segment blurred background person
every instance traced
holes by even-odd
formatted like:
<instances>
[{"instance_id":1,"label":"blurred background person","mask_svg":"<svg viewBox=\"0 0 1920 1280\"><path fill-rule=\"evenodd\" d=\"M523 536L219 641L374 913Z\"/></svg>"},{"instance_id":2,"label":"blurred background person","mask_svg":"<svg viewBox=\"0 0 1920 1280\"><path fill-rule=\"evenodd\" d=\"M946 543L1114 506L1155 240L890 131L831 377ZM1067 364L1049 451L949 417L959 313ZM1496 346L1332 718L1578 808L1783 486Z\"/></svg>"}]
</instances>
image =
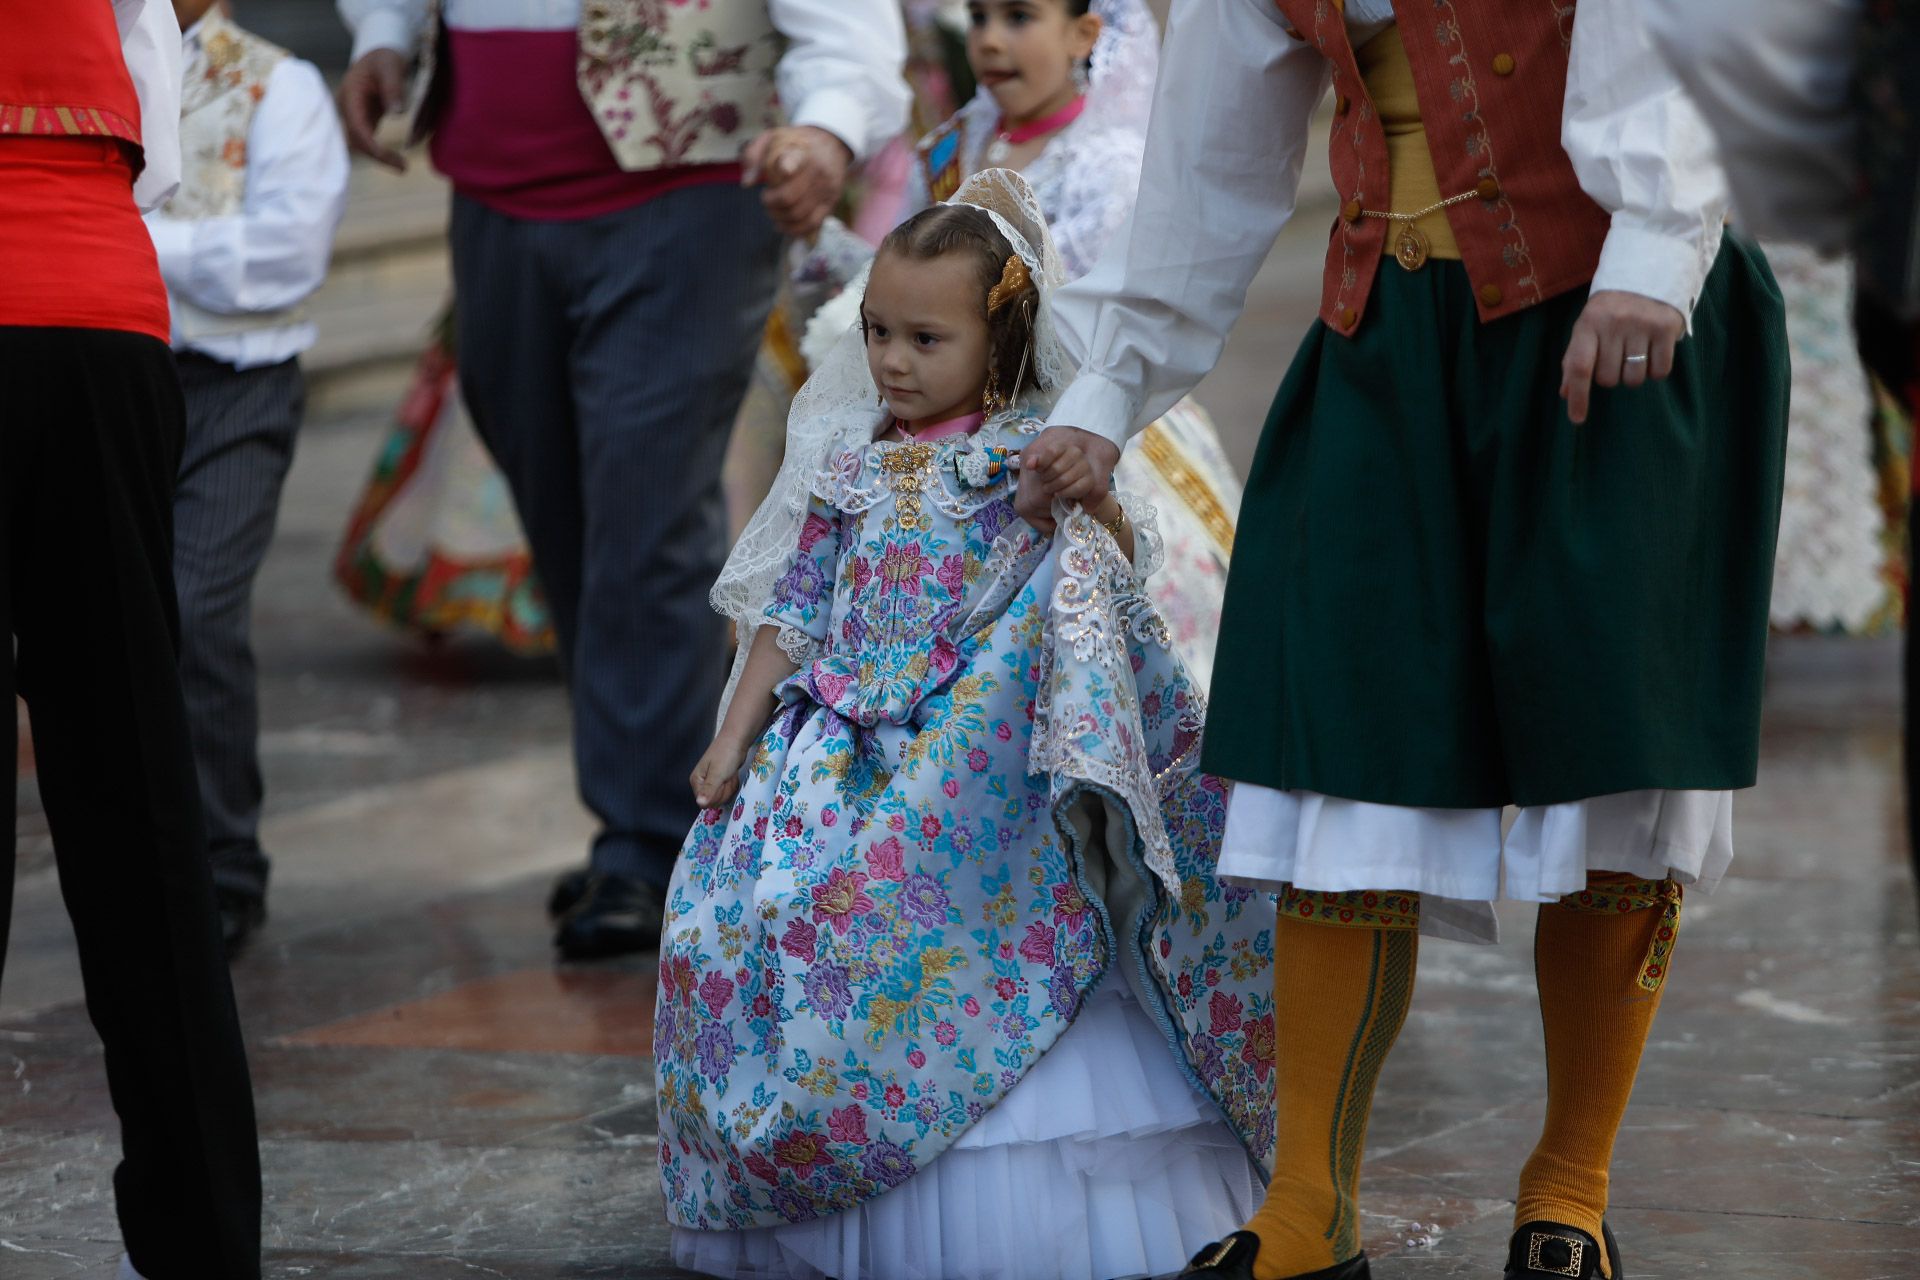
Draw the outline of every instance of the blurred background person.
<instances>
[{"instance_id":1,"label":"blurred background person","mask_svg":"<svg viewBox=\"0 0 1920 1280\"><path fill-rule=\"evenodd\" d=\"M560 955L577 960L651 949L658 942L664 885L695 809L680 782L705 746L727 658L723 625L705 603L725 545L721 458L776 288L781 235L810 236L840 197L851 165L897 134L907 119L900 12L889 0L718 0L700 7L611 0L584 5L513 0L451 0L429 33L426 0L340 0L356 46L339 97L351 145L396 168L404 162L374 136L381 115L401 109L410 57L429 38L435 55L416 132L431 132L433 160L455 188L451 232L461 386L481 436L506 475L550 606L573 703L575 756L582 797L601 823L587 869L562 878L550 900Z\"/></svg>"},{"instance_id":2,"label":"blurred background person","mask_svg":"<svg viewBox=\"0 0 1920 1280\"><path fill-rule=\"evenodd\" d=\"M175 498L174 572L181 610L181 665L224 944L236 953L263 920L270 864L259 839L262 802L257 677L250 635L253 584L273 537L280 497L304 414L305 388L299 358L318 336L303 307L323 282L346 200L349 160L327 89L317 69L237 25L214 0L173 0L183 34L185 72L181 104L182 184L173 199L146 219L171 300L172 339L187 411L186 441Z\"/></svg>"}]
</instances>

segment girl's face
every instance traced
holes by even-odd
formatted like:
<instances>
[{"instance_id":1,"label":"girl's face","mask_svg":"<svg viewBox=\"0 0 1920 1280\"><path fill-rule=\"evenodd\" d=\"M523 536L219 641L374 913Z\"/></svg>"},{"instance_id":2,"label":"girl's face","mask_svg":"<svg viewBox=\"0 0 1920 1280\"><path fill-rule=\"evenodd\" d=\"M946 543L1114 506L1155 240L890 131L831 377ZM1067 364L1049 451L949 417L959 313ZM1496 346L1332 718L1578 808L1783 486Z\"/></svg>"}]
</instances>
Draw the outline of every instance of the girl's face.
<instances>
[{"instance_id":1,"label":"girl's face","mask_svg":"<svg viewBox=\"0 0 1920 1280\"><path fill-rule=\"evenodd\" d=\"M959 252L928 260L915 260L893 252L883 252L874 263L862 306L869 371L892 413L912 431L981 410L987 375L989 335L976 265Z\"/></svg>"},{"instance_id":2,"label":"girl's face","mask_svg":"<svg viewBox=\"0 0 1920 1280\"><path fill-rule=\"evenodd\" d=\"M1043 118L1069 104L1078 91L1073 76L1074 67L1089 57L1101 31L1101 20L1091 13L1072 17L1066 0L969 0L968 58L977 80L991 92L1006 122L1020 124Z\"/></svg>"}]
</instances>

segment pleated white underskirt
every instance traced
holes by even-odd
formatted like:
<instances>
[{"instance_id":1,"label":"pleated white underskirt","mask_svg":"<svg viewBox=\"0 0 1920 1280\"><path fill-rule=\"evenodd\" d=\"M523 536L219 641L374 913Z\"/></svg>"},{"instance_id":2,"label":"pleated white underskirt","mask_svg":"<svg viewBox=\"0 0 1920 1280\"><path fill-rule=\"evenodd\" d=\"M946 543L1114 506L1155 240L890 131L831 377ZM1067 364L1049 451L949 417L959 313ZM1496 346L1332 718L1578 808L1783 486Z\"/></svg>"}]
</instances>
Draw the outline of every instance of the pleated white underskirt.
<instances>
[{"instance_id":1,"label":"pleated white underskirt","mask_svg":"<svg viewBox=\"0 0 1920 1280\"><path fill-rule=\"evenodd\" d=\"M1113 1280L1176 1274L1202 1246L1240 1228L1258 1202L1261 1188L1252 1162L1215 1107L1187 1081L1165 1036L1116 976L1102 985L1066 1032L1014 1088L958 1141L908 1182L849 1212L801 1224L734 1232L673 1230L674 1261L685 1269L738 1280Z\"/></svg>"}]
</instances>

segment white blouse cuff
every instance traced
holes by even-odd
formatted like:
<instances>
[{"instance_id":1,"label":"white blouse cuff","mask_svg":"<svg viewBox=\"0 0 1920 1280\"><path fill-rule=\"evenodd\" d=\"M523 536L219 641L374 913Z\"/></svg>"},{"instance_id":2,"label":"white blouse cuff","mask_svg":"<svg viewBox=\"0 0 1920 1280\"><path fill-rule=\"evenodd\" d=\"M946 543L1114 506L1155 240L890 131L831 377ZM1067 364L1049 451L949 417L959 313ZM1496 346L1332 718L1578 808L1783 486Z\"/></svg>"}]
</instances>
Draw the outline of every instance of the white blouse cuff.
<instances>
[{"instance_id":1,"label":"white blouse cuff","mask_svg":"<svg viewBox=\"0 0 1920 1280\"><path fill-rule=\"evenodd\" d=\"M1617 218L1606 237L1590 291L1615 290L1636 294L1669 304L1682 313L1691 334L1693 309L1719 250L1721 231L1716 225L1706 237L1682 237L1625 225Z\"/></svg>"},{"instance_id":2,"label":"white blouse cuff","mask_svg":"<svg viewBox=\"0 0 1920 1280\"><path fill-rule=\"evenodd\" d=\"M820 88L809 92L793 112L790 122L796 126L812 126L828 132L845 144L856 162L866 159L872 149L874 140L870 137L869 114L856 94L842 88Z\"/></svg>"},{"instance_id":3,"label":"white blouse cuff","mask_svg":"<svg viewBox=\"0 0 1920 1280\"><path fill-rule=\"evenodd\" d=\"M1083 371L1069 386L1057 402L1048 420L1048 426L1063 425L1077 427L1108 439L1123 449L1131 436L1136 407L1135 398L1119 384L1100 374Z\"/></svg>"},{"instance_id":4,"label":"white blouse cuff","mask_svg":"<svg viewBox=\"0 0 1920 1280\"><path fill-rule=\"evenodd\" d=\"M392 9L376 8L367 13L361 19L354 33L351 60L355 62L374 49L392 49L409 58L414 54L417 34L405 15Z\"/></svg>"}]
</instances>

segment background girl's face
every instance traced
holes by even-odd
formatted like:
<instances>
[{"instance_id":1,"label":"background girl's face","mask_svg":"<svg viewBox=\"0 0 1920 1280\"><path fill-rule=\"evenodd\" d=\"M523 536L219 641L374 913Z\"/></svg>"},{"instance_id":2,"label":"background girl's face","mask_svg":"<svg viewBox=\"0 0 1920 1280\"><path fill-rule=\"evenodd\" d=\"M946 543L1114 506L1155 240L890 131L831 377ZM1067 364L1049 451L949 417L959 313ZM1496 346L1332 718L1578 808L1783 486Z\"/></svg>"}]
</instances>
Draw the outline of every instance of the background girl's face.
<instances>
[{"instance_id":1,"label":"background girl's face","mask_svg":"<svg viewBox=\"0 0 1920 1280\"><path fill-rule=\"evenodd\" d=\"M1077 92L1072 68L1089 57L1101 30L1101 19L1091 14L1071 17L1066 0L969 0L968 59L978 81L992 93L1004 119L1017 124L1040 118L1068 104Z\"/></svg>"},{"instance_id":2,"label":"background girl's face","mask_svg":"<svg viewBox=\"0 0 1920 1280\"><path fill-rule=\"evenodd\" d=\"M913 427L930 425L979 411L986 383L989 339L978 266L961 252L921 261L883 250L874 263L862 306L868 368L893 415Z\"/></svg>"}]
</instances>

